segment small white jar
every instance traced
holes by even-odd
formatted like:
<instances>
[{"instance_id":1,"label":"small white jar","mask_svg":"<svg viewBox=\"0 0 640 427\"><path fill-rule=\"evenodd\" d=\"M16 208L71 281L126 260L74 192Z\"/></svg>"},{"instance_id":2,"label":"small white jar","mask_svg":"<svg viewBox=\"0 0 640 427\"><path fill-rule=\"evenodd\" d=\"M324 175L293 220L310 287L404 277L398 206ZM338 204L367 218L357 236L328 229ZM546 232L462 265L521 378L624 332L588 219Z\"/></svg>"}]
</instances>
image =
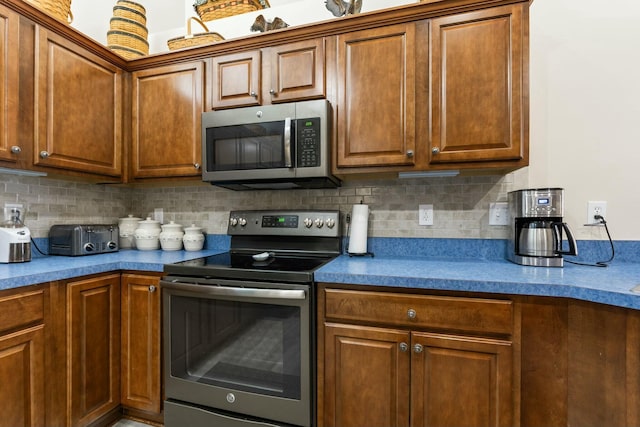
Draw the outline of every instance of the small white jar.
<instances>
[{"instance_id":1,"label":"small white jar","mask_svg":"<svg viewBox=\"0 0 640 427\"><path fill-rule=\"evenodd\" d=\"M185 232L183 237L184 249L187 251L198 251L203 249L205 238L201 227L196 227L194 223L191 226L184 229Z\"/></svg>"},{"instance_id":2,"label":"small white jar","mask_svg":"<svg viewBox=\"0 0 640 427\"><path fill-rule=\"evenodd\" d=\"M162 250L168 251L181 250L183 245L183 239L184 233L182 225L174 223L174 221L170 221L169 223L161 226L162 230L159 235L159 239Z\"/></svg>"},{"instance_id":3,"label":"small white jar","mask_svg":"<svg viewBox=\"0 0 640 427\"><path fill-rule=\"evenodd\" d=\"M159 249L159 236L161 229L159 221L153 220L148 216L145 221L138 221L138 227L134 233L137 250L155 250Z\"/></svg>"},{"instance_id":4,"label":"small white jar","mask_svg":"<svg viewBox=\"0 0 640 427\"><path fill-rule=\"evenodd\" d=\"M122 249L131 248L135 248L135 240L134 233L139 223L142 219L129 214L128 217L119 219L119 248Z\"/></svg>"}]
</instances>

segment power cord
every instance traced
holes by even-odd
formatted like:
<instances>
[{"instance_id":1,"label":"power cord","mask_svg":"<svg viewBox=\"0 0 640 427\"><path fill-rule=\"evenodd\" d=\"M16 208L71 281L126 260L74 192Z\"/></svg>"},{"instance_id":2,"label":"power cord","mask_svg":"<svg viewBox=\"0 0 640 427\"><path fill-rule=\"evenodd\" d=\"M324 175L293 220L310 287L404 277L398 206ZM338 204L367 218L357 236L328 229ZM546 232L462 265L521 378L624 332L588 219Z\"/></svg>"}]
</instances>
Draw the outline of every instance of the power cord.
<instances>
[{"instance_id":1,"label":"power cord","mask_svg":"<svg viewBox=\"0 0 640 427\"><path fill-rule=\"evenodd\" d=\"M14 208L11 213L12 213L14 221L25 227L26 227L25 223L24 222L20 217L20 210ZM34 240L32 236L30 236L30 239L31 243L36 250L42 255L48 255L42 251L37 245Z\"/></svg>"},{"instance_id":2,"label":"power cord","mask_svg":"<svg viewBox=\"0 0 640 427\"><path fill-rule=\"evenodd\" d=\"M566 260L566 262L576 265L598 267L608 267L608 264L614 259L615 255L615 251L612 239L609 231L607 225L607 223L604 217L600 215L594 215L594 218L600 222L595 225L604 225L609 241L611 248L611 255L609 259L605 261L598 261L594 263L584 263L570 260Z\"/></svg>"}]
</instances>

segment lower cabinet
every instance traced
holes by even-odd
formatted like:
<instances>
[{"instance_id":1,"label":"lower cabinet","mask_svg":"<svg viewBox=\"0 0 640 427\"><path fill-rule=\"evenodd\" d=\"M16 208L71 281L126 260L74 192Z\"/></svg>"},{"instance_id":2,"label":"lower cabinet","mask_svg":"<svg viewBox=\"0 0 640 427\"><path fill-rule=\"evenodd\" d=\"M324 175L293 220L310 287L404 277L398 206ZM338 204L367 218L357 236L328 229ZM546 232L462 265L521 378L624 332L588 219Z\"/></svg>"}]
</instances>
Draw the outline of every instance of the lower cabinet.
<instances>
[{"instance_id":1,"label":"lower cabinet","mask_svg":"<svg viewBox=\"0 0 640 427\"><path fill-rule=\"evenodd\" d=\"M319 374L318 425L347 427L366 426L510 426L515 424L514 402L517 397L514 385L514 352L511 337L513 326L513 310L511 301L453 297L430 296L331 289L323 289L319 299L320 315L319 336L324 337L319 344L318 369Z\"/></svg>"},{"instance_id":2,"label":"lower cabinet","mask_svg":"<svg viewBox=\"0 0 640 427\"><path fill-rule=\"evenodd\" d=\"M41 287L35 290L22 290L18 292L3 292L0 298L0 400L2 407L0 418L0 427L11 427L20 426L37 427L45 425L45 341L44 310L47 291Z\"/></svg>"}]
</instances>

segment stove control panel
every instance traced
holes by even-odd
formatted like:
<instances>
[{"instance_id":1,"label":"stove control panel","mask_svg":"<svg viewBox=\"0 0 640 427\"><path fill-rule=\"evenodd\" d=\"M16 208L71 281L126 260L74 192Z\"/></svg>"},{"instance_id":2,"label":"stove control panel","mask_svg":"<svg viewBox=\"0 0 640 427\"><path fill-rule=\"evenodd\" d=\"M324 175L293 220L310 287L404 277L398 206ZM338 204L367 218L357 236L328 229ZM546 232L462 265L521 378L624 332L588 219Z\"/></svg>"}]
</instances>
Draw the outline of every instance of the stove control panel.
<instances>
[{"instance_id":1,"label":"stove control panel","mask_svg":"<svg viewBox=\"0 0 640 427\"><path fill-rule=\"evenodd\" d=\"M231 211L230 214L227 235L270 235L293 236L306 236L337 237L341 236L340 211L321 211L317 210L295 211L266 211L257 210L253 211Z\"/></svg>"}]
</instances>

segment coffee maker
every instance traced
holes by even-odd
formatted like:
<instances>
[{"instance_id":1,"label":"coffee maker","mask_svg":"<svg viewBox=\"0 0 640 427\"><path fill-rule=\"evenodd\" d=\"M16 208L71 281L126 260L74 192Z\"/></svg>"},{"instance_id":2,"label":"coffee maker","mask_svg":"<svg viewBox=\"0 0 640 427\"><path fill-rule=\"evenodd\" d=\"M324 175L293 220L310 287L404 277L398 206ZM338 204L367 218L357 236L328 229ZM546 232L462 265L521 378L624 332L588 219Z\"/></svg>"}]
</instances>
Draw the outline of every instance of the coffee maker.
<instances>
[{"instance_id":1,"label":"coffee maker","mask_svg":"<svg viewBox=\"0 0 640 427\"><path fill-rule=\"evenodd\" d=\"M16 209L12 210L10 219L0 223L0 263L15 263L31 261L31 239L29 229L24 225L20 219L20 212Z\"/></svg>"},{"instance_id":2,"label":"coffee maker","mask_svg":"<svg viewBox=\"0 0 640 427\"><path fill-rule=\"evenodd\" d=\"M536 189L528 189L509 192L508 197L511 224L507 246L507 259L518 264L530 266L563 267L563 255L577 255L577 249L575 240L567 224L563 222L564 208L564 190L560 188L540 188ZM568 243L568 250L563 250L563 234L565 232Z\"/></svg>"}]
</instances>

